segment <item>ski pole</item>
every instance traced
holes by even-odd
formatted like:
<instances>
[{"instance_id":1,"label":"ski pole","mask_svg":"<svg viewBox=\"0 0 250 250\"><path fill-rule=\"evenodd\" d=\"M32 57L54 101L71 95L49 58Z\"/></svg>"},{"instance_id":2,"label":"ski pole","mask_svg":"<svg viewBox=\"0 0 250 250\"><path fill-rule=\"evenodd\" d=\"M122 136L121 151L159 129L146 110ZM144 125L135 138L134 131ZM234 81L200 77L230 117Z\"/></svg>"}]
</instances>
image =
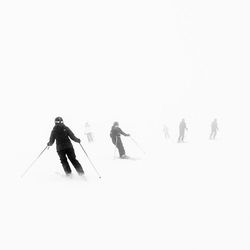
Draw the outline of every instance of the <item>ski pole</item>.
<instances>
[{"instance_id":1,"label":"ski pole","mask_svg":"<svg viewBox=\"0 0 250 250\"><path fill-rule=\"evenodd\" d=\"M144 150L140 147L136 141L130 136L131 139L143 153L146 154Z\"/></svg>"},{"instance_id":2,"label":"ski pole","mask_svg":"<svg viewBox=\"0 0 250 250\"><path fill-rule=\"evenodd\" d=\"M100 174L99 173L90 159L88 155L81 144L82 143L79 143L81 147L88 159L92 166L96 172L99 178L101 178Z\"/></svg>"},{"instance_id":3,"label":"ski pole","mask_svg":"<svg viewBox=\"0 0 250 250\"><path fill-rule=\"evenodd\" d=\"M31 164L25 171L21 176L22 179L24 176L28 171L40 157L43 153L48 147L47 145L43 150L38 156Z\"/></svg>"}]
</instances>

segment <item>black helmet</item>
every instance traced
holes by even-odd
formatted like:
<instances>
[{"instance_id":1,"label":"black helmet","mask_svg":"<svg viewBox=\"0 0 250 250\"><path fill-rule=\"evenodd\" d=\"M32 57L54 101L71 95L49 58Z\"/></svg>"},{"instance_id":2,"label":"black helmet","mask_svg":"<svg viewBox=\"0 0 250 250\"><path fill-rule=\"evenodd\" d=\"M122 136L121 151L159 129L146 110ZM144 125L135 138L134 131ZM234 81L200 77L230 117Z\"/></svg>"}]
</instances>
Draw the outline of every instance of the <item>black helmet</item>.
<instances>
[{"instance_id":1,"label":"black helmet","mask_svg":"<svg viewBox=\"0 0 250 250\"><path fill-rule=\"evenodd\" d=\"M62 117L56 117L55 119L55 123L58 124L63 123L63 121Z\"/></svg>"},{"instance_id":2,"label":"black helmet","mask_svg":"<svg viewBox=\"0 0 250 250\"><path fill-rule=\"evenodd\" d=\"M114 126L119 126L119 123L118 122L114 122L113 125Z\"/></svg>"}]
</instances>

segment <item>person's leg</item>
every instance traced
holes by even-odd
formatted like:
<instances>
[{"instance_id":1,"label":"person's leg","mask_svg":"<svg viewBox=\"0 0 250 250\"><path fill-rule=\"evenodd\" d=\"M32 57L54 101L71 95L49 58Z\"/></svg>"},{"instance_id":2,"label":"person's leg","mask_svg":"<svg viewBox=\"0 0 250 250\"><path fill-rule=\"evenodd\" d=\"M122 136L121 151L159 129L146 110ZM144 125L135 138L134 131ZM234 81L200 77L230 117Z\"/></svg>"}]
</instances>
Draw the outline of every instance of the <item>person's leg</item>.
<instances>
[{"instance_id":1,"label":"person's leg","mask_svg":"<svg viewBox=\"0 0 250 250\"><path fill-rule=\"evenodd\" d=\"M88 134L87 132L87 137L89 143L90 141L89 132Z\"/></svg>"},{"instance_id":2,"label":"person's leg","mask_svg":"<svg viewBox=\"0 0 250 250\"><path fill-rule=\"evenodd\" d=\"M181 130L179 137L178 142L183 142L184 136L183 132Z\"/></svg>"},{"instance_id":3,"label":"person's leg","mask_svg":"<svg viewBox=\"0 0 250 250\"><path fill-rule=\"evenodd\" d=\"M61 163L66 174L67 175L71 174L71 171L68 161L67 162L66 151L64 150L59 151L57 152L59 156Z\"/></svg>"},{"instance_id":4,"label":"person's leg","mask_svg":"<svg viewBox=\"0 0 250 250\"><path fill-rule=\"evenodd\" d=\"M84 174L84 173L83 169L81 165L76 158L76 156L73 148L69 148L68 150L67 148L67 155L72 164L78 173L79 174Z\"/></svg>"},{"instance_id":5,"label":"person's leg","mask_svg":"<svg viewBox=\"0 0 250 250\"><path fill-rule=\"evenodd\" d=\"M215 129L214 133L213 138L214 140L217 134L217 131Z\"/></svg>"},{"instance_id":6,"label":"person's leg","mask_svg":"<svg viewBox=\"0 0 250 250\"><path fill-rule=\"evenodd\" d=\"M93 142L93 137L92 133L89 134L90 138L90 142Z\"/></svg>"},{"instance_id":7,"label":"person's leg","mask_svg":"<svg viewBox=\"0 0 250 250\"><path fill-rule=\"evenodd\" d=\"M179 134L178 141L179 143L181 140L181 134Z\"/></svg>"},{"instance_id":8,"label":"person's leg","mask_svg":"<svg viewBox=\"0 0 250 250\"><path fill-rule=\"evenodd\" d=\"M91 133L88 133L88 141L91 142L93 141L93 138Z\"/></svg>"},{"instance_id":9,"label":"person's leg","mask_svg":"<svg viewBox=\"0 0 250 250\"><path fill-rule=\"evenodd\" d=\"M125 155L125 151L120 137L117 137L117 149L118 147L120 157L123 157L121 156Z\"/></svg>"}]
</instances>

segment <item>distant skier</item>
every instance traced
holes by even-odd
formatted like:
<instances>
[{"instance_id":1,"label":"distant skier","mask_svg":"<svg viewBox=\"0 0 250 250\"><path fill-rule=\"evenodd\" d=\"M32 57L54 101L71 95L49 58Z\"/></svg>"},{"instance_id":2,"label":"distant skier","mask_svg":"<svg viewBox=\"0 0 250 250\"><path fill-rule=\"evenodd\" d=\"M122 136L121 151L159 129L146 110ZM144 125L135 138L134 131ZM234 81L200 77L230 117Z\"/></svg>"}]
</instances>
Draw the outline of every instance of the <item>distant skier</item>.
<instances>
[{"instance_id":1,"label":"distant skier","mask_svg":"<svg viewBox=\"0 0 250 250\"><path fill-rule=\"evenodd\" d=\"M113 126L112 127L110 132L110 136L114 145L117 147L119 152L120 158L127 158L121 139L120 135L122 134L122 135L126 136L130 136L130 134L127 134L122 131L119 126L119 124L118 122L114 122Z\"/></svg>"},{"instance_id":2,"label":"distant skier","mask_svg":"<svg viewBox=\"0 0 250 250\"><path fill-rule=\"evenodd\" d=\"M170 137L169 134L168 128L165 124L163 127L163 131L165 139L168 139Z\"/></svg>"},{"instance_id":3,"label":"distant skier","mask_svg":"<svg viewBox=\"0 0 250 250\"><path fill-rule=\"evenodd\" d=\"M93 142L93 135L91 131L91 128L88 122L86 122L85 125L85 134L87 137L89 143Z\"/></svg>"},{"instance_id":4,"label":"distant skier","mask_svg":"<svg viewBox=\"0 0 250 250\"><path fill-rule=\"evenodd\" d=\"M184 119L183 118L179 125L179 135L178 142L183 142L184 140L185 130L189 130L188 129L187 127Z\"/></svg>"},{"instance_id":5,"label":"distant skier","mask_svg":"<svg viewBox=\"0 0 250 250\"><path fill-rule=\"evenodd\" d=\"M71 169L68 162L67 157L71 162L80 176L84 174L81 164L77 161L73 146L70 139L78 143L82 142L80 141L82 140L78 139L68 127L64 125L63 119L61 117L57 117L56 119L55 117L55 125L51 133L49 141L46 146L52 146L55 140L56 140L56 148L62 165L67 176L71 174Z\"/></svg>"},{"instance_id":6,"label":"distant skier","mask_svg":"<svg viewBox=\"0 0 250 250\"><path fill-rule=\"evenodd\" d=\"M217 135L217 131L220 130L218 128L217 119L214 119L212 123L211 124L211 128L210 139L215 139L216 135Z\"/></svg>"}]
</instances>

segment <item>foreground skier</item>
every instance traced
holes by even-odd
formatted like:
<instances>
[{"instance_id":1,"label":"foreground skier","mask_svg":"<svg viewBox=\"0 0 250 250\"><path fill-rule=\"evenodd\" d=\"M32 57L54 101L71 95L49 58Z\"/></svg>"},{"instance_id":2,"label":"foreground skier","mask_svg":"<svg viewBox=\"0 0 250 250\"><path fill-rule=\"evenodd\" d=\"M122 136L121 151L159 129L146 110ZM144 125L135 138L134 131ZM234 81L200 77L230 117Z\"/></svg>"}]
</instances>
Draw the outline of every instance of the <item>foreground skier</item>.
<instances>
[{"instance_id":1,"label":"foreground skier","mask_svg":"<svg viewBox=\"0 0 250 250\"><path fill-rule=\"evenodd\" d=\"M51 133L49 141L46 146L52 146L55 140L56 140L56 144L57 152L59 156L60 160L66 174L66 175L70 175L71 173L71 169L68 162L67 157L71 162L80 176L84 174L81 164L77 161L73 146L70 140L71 139L76 142L79 143L82 141L76 137L73 133L68 127L64 125L63 120L61 117L57 117L56 119L55 117L55 125Z\"/></svg>"},{"instance_id":2,"label":"foreground skier","mask_svg":"<svg viewBox=\"0 0 250 250\"><path fill-rule=\"evenodd\" d=\"M110 136L114 145L117 147L119 152L120 158L124 158L122 159L128 158L128 156L126 156L125 152L121 139L120 135L122 134L122 135L126 136L130 136L130 134L127 134L122 131L119 126L119 123L115 121L111 129Z\"/></svg>"}]
</instances>

